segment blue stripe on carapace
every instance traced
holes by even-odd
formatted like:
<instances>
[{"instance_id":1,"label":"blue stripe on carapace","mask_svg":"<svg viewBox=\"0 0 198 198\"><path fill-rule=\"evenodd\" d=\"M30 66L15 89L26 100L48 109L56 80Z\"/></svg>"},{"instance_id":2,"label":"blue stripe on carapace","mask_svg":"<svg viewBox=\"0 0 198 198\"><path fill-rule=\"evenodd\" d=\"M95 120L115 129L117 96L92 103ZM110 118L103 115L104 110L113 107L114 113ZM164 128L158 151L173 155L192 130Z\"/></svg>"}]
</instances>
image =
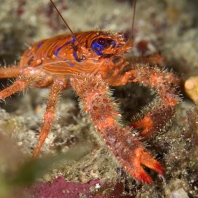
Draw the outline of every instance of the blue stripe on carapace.
<instances>
[{"instance_id":1,"label":"blue stripe on carapace","mask_svg":"<svg viewBox=\"0 0 198 198\"><path fill-rule=\"evenodd\" d=\"M104 48L105 47L99 44L98 43L96 40L95 42L93 42L91 46L92 50L96 52L98 56L99 55L102 55L102 52L101 52Z\"/></svg>"},{"instance_id":2,"label":"blue stripe on carapace","mask_svg":"<svg viewBox=\"0 0 198 198\"><path fill-rule=\"evenodd\" d=\"M38 49L42 46L43 42L42 42L37 45L37 49Z\"/></svg>"},{"instance_id":3,"label":"blue stripe on carapace","mask_svg":"<svg viewBox=\"0 0 198 198\"><path fill-rule=\"evenodd\" d=\"M76 61L79 62L77 55L77 53L76 53L78 48L76 47L74 50L73 55Z\"/></svg>"},{"instance_id":4,"label":"blue stripe on carapace","mask_svg":"<svg viewBox=\"0 0 198 198\"><path fill-rule=\"evenodd\" d=\"M83 60L79 58L78 59L77 53L78 47L73 45L73 49L74 51L73 52L73 56L77 62L81 62ZM74 44L75 40L75 38L73 41Z\"/></svg>"},{"instance_id":5,"label":"blue stripe on carapace","mask_svg":"<svg viewBox=\"0 0 198 198\"><path fill-rule=\"evenodd\" d=\"M55 55L58 56L58 54L61 48L67 45L75 42L75 40L76 39L72 38L73 39L67 42L57 49L56 48Z\"/></svg>"}]
</instances>

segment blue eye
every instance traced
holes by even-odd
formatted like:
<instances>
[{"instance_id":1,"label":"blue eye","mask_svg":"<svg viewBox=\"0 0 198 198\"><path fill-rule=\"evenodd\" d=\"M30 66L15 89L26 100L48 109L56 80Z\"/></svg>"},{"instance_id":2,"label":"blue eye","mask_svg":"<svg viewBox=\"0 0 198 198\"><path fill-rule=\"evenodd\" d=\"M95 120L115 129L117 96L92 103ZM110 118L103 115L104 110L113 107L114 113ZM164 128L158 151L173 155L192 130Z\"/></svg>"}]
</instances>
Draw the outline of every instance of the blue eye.
<instances>
[{"instance_id":1,"label":"blue eye","mask_svg":"<svg viewBox=\"0 0 198 198\"><path fill-rule=\"evenodd\" d=\"M93 42L91 46L91 49L97 53L97 55L102 55L102 50L103 50L110 45L111 41L110 43L110 40L102 38L99 38L94 41Z\"/></svg>"}]
</instances>

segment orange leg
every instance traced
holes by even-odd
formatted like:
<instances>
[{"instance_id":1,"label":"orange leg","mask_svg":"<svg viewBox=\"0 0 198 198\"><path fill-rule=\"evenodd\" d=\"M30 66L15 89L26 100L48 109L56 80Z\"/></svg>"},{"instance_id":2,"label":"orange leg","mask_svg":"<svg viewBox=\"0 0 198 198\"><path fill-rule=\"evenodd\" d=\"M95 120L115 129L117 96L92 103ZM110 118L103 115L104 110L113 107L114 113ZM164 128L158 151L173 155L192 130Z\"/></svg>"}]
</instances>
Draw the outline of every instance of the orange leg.
<instances>
[{"instance_id":1,"label":"orange leg","mask_svg":"<svg viewBox=\"0 0 198 198\"><path fill-rule=\"evenodd\" d=\"M19 77L22 73L24 69L21 68L17 66L11 66L13 67L0 68L0 78L15 78Z\"/></svg>"},{"instance_id":2,"label":"orange leg","mask_svg":"<svg viewBox=\"0 0 198 198\"><path fill-rule=\"evenodd\" d=\"M90 118L99 133L101 138L105 143L109 149L117 159L126 171L134 177L134 178L143 182L151 183L152 180L142 167L141 165L144 165L154 170L163 176L163 169L160 163L151 156L145 149L137 139L136 140L129 130L124 128L120 125L119 120L121 116L119 113L117 105L113 102L108 85L102 78L100 75L93 76L84 74L79 75L74 77L71 77L70 81L71 85L77 93L80 98L85 111L90 115Z\"/></svg>"},{"instance_id":3,"label":"orange leg","mask_svg":"<svg viewBox=\"0 0 198 198\"><path fill-rule=\"evenodd\" d=\"M21 91L25 89L25 88L29 86L30 82L29 84L29 81L25 80L18 80L16 81L9 87L1 91L0 92L0 100L3 99L4 99L13 94L19 91Z\"/></svg>"},{"instance_id":4,"label":"orange leg","mask_svg":"<svg viewBox=\"0 0 198 198\"><path fill-rule=\"evenodd\" d=\"M47 103L46 111L44 115L42 127L39 136L39 140L37 145L35 149L34 150L33 154L33 158L37 157L44 142L50 130L55 117L55 111L58 98L62 90L66 89L66 83L65 79L56 79L53 84L51 88Z\"/></svg>"},{"instance_id":5,"label":"orange leg","mask_svg":"<svg viewBox=\"0 0 198 198\"><path fill-rule=\"evenodd\" d=\"M21 91L28 87L30 83L28 79L22 80L23 79L19 80L18 80L15 82L9 87L1 91L0 92L0 99L4 99L13 94L19 91ZM16 78L20 76L23 71L23 69L18 68L20 67L13 66L15 67L0 68L0 78Z\"/></svg>"},{"instance_id":6,"label":"orange leg","mask_svg":"<svg viewBox=\"0 0 198 198\"><path fill-rule=\"evenodd\" d=\"M18 80L17 80L10 86L1 91L0 92L0 99L4 99L19 91L23 91L26 88L32 85L33 86L41 80L40 80L44 75L39 69L29 68L25 69L21 69L17 67L12 67L14 68L4 68L0 69L0 78L19 77ZM46 79L45 77L44 79Z\"/></svg>"},{"instance_id":7,"label":"orange leg","mask_svg":"<svg viewBox=\"0 0 198 198\"><path fill-rule=\"evenodd\" d=\"M149 108L149 113L146 113L146 115L141 115L137 116L138 121L131 123L133 124L129 125L135 129L139 129L141 130L140 134L143 138L147 138L151 135L157 132L165 127L170 120L174 113L175 106L180 102L180 98L175 94L175 87L179 82L179 78L175 77L170 73L162 71L157 68L148 66L143 64L138 64L133 70L129 71L122 75L114 79L109 79L111 86L118 86L126 84L129 82L136 82L142 85L149 87L154 90L158 95L152 103L147 110L147 112Z\"/></svg>"},{"instance_id":8,"label":"orange leg","mask_svg":"<svg viewBox=\"0 0 198 198\"><path fill-rule=\"evenodd\" d=\"M57 79L53 82L53 78L42 70L33 68L19 68L15 67L13 68L4 68L0 69L0 78L19 77L20 75L20 78L14 82L11 86L1 91L0 92L0 100L4 99L13 94L19 91L21 91L30 86L43 87L47 87L51 85L53 83L49 96L49 99L48 99L46 112L43 119L43 125L41 129L39 140L39 141L34 151L33 156L34 158L38 155L41 148L49 132L52 125L54 119L55 109L55 108L58 98L59 95L62 90L66 89L66 82L64 78L62 79Z\"/></svg>"}]
</instances>

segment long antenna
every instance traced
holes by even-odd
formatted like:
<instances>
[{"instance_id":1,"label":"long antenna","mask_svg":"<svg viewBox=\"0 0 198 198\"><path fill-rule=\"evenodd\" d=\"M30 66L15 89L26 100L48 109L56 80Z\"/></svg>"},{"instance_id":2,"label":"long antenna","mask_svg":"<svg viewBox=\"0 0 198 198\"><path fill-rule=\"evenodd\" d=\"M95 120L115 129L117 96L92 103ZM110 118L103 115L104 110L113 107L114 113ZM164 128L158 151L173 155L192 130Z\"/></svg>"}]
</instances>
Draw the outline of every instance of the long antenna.
<instances>
[{"instance_id":1,"label":"long antenna","mask_svg":"<svg viewBox=\"0 0 198 198\"><path fill-rule=\"evenodd\" d=\"M132 39L134 35L134 24L135 20L136 8L136 4L137 0L134 0L134 4L133 7L134 5L133 14L132 25L131 34Z\"/></svg>"},{"instance_id":2,"label":"long antenna","mask_svg":"<svg viewBox=\"0 0 198 198\"><path fill-rule=\"evenodd\" d=\"M63 21L71 33L73 37L77 40L73 32L65 20L61 14L52 0L50 0L53 6L56 10Z\"/></svg>"}]
</instances>

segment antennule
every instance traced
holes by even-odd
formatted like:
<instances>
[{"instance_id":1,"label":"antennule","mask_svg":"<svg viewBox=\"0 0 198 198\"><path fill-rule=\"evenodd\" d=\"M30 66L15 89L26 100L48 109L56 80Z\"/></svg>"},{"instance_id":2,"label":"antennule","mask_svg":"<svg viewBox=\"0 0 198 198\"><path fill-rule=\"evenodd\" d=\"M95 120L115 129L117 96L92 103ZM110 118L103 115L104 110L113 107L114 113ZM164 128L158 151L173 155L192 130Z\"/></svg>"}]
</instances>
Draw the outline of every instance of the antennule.
<instances>
[{"instance_id":1,"label":"antennule","mask_svg":"<svg viewBox=\"0 0 198 198\"><path fill-rule=\"evenodd\" d=\"M53 6L56 10L63 21L71 33L73 37L74 37L77 42L78 42L73 32L65 20L61 14L52 0L50 0Z\"/></svg>"},{"instance_id":2,"label":"antennule","mask_svg":"<svg viewBox=\"0 0 198 198\"><path fill-rule=\"evenodd\" d=\"M134 24L135 20L136 8L136 4L137 0L134 0L134 4L133 7L134 5L133 14L132 25L131 34L132 39L134 35Z\"/></svg>"}]
</instances>

